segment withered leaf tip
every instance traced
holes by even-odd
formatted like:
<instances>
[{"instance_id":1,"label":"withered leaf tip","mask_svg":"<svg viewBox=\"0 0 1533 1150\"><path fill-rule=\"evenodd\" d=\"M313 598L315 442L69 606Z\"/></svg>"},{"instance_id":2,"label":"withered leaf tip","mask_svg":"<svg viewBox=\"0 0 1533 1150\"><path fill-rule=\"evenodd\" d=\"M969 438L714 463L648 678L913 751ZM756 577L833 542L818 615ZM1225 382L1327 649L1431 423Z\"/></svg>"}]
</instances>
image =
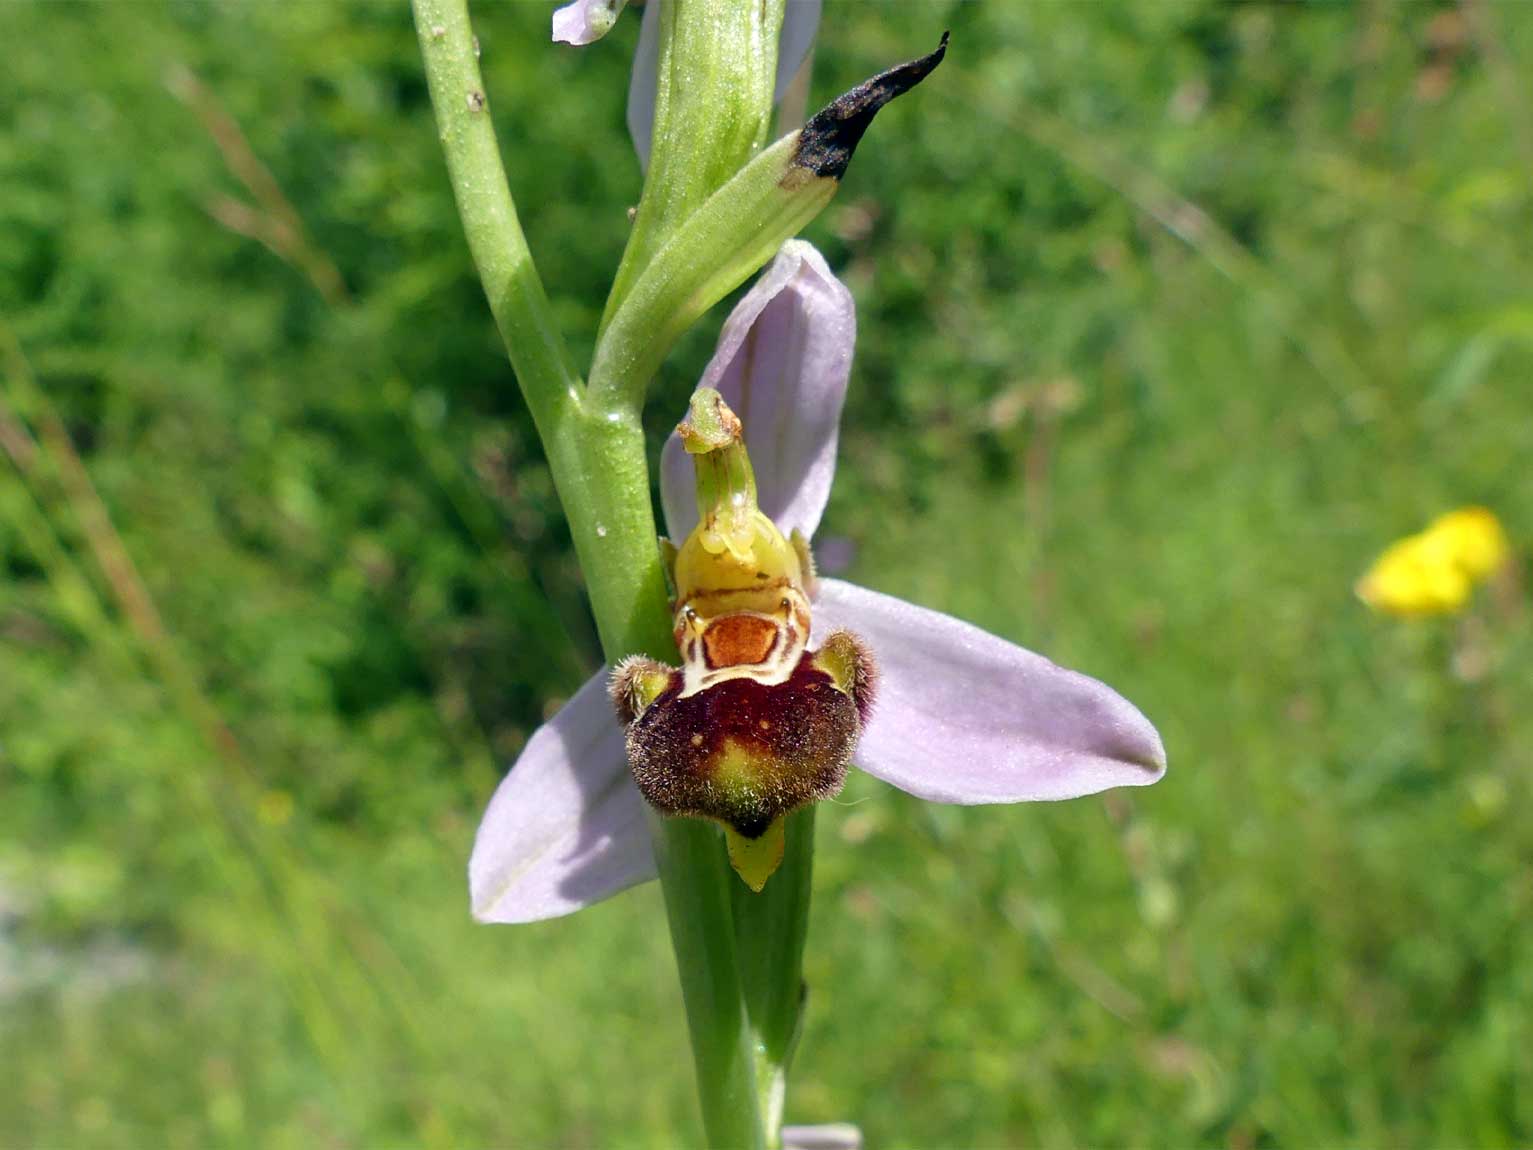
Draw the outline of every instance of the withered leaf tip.
<instances>
[{"instance_id":1,"label":"withered leaf tip","mask_svg":"<svg viewBox=\"0 0 1533 1150\"><path fill-rule=\"evenodd\" d=\"M878 111L890 101L908 91L930 74L944 58L950 35L945 30L936 49L927 55L886 70L847 92L815 115L804 125L791 164L793 168L805 169L817 176L839 179L846 169L864 133Z\"/></svg>"}]
</instances>

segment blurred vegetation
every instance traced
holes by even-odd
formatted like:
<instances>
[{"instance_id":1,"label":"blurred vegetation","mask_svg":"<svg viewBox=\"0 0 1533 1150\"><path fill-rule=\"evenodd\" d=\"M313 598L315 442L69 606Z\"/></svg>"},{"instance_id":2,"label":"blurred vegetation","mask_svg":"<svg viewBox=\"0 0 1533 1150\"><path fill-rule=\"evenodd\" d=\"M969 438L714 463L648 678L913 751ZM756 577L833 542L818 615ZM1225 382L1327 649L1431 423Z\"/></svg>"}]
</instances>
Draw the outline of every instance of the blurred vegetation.
<instances>
[{"instance_id":1,"label":"blurred vegetation","mask_svg":"<svg viewBox=\"0 0 1533 1150\"><path fill-rule=\"evenodd\" d=\"M1461 618L1405 624L1367 616L1350 585L1382 545L1459 503L1493 506L1524 553L1533 523L1533 9L1485 2L1271 7L1157 0L1140 4L827 4L814 87L821 100L954 30L947 66L878 121L831 210L809 233L857 294L861 338L827 534L854 545L850 577L969 618L1116 684L1161 725L1173 770L1157 788L1050 807L928 807L861 777L821 819L809 1015L789 1120L858 1120L872 1145L1526 1145L1533 1137L1532 620L1515 576ZM463 869L479 810L526 736L596 664L595 646L560 513L459 234L403 4L5 4L0 21L0 499L0 1145L667 1146L699 1138L672 959L656 890L646 888L565 921L501 930L469 923ZM547 43L548 4L478 5L487 83L527 230L570 337L586 353L640 183L621 120L636 19L585 51ZM711 350L713 317L671 358L650 408L658 441Z\"/></svg>"}]
</instances>

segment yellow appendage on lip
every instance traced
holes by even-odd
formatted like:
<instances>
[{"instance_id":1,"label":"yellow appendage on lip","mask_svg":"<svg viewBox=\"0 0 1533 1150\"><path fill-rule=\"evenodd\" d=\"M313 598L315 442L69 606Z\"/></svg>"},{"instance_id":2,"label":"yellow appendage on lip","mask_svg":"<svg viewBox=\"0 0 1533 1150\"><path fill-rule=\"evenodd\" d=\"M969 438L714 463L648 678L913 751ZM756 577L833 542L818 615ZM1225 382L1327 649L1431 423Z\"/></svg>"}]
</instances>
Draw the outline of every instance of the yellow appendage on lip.
<instances>
[{"instance_id":1,"label":"yellow appendage on lip","mask_svg":"<svg viewBox=\"0 0 1533 1150\"><path fill-rule=\"evenodd\" d=\"M726 824L724 830L731 865L752 891L759 893L781 863L785 848L784 817L778 817L758 839L747 839Z\"/></svg>"}]
</instances>

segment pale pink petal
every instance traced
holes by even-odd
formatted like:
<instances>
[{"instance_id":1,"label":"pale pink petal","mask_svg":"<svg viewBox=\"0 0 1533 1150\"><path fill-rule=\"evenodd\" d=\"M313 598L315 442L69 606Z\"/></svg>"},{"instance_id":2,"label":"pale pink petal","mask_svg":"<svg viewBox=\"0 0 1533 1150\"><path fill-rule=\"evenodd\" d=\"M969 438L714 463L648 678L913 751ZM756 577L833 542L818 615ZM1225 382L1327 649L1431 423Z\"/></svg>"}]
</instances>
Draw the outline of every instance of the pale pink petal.
<instances>
[{"instance_id":1,"label":"pale pink petal","mask_svg":"<svg viewBox=\"0 0 1533 1150\"><path fill-rule=\"evenodd\" d=\"M642 168L647 168L651 145L658 74L659 36L659 1L651 0L645 6L630 82L627 123ZM773 102L780 99L805 59L814 40L821 14L821 0L787 0L779 43Z\"/></svg>"},{"instance_id":2,"label":"pale pink petal","mask_svg":"<svg viewBox=\"0 0 1533 1150\"><path fill-rule=\"evenodd\" d=\"M850 630L868 642L878 671L873 712L852 761L863 770L916 796L938 802L968 804L1067 799L1119 786L1147 785L1158 780L1165 772L1165 755L1158 733L1140 711L1110 688L955 618L834 579L821 579L813 610L815 640L837 627Z\"/></svg>"},{"instance_id":3,"label":"pale pink petal","mask_svg":"<svg viewBox=\"0 0 1533 1150\"><path fill-rule=\"evenodd\" d=\"M631 74L626 118L631 137L640 162L641 169L647 169L651 146L658 78L659 33L660 0L651 0L645 4Z\"/></svg>"},{"instance_id":4,"label":"pale pink petal","mask_svg":"<svg viewBox=\"0 0 1533 1150\"><path fill-rule=\"evenodd\" d=\"M554 41L577 45L589 44L602 37L613 27L627 0L575 0L555 10L552 20L552 37Z\"/></svg>"},{"instance_id":5,"label":"pale pink petal","mask_svg":"<svg viewBox=\"0 0 1533 1150\"><path fill-rule=\"evenodd\" d=\"M787 534L797 529L810 538L820 522L833 479L840 418L851 367L856 330L854 300L811 244L790 239L723 325L717 349L698 386L717 388L744 424L745 440L755 473L759 506ZM670 538L679 544L698 521L692 464L674 432L664 447L661 466L662 501Z\"/></svg>"},{"instance_id":6,"label":"pale pink petal","mask_svg":"<svg viewBox=\"0 0 1533 1150\"><path fill-rule=\"evenodd\" d=\"M780 35L777 68L774 84L774 102L781 100L787 88L804 62L815 39L821 16L822 0L786 0L783 25Z\"/></svg>"},{"instance_id":7,"label":"pale pink petal","mask_svg":"<svg viewBox=\"0 0 1533 1150\"><path fill-rule=\"evenodd\" d=\"M782 1127L780 1134L782 1150L861 1150L863 1141L860 1129L851 1123L829 1123L831 1124L788 1126Z\"/></svg>"},{"instance_id":8,"label":"pale pink petal","mask_svg":"<svg viewBox=\"0 0 1533 1150\"><path fill-rule=\"evenodd\" d=\"M469 868L473 916L482 922L521 923L565 915L656 876L643 803L627 769L623 734L606 690L606 670L589 680L550 721L536 731L491 800L476 837Z\"/></svg>"}]
</instances>

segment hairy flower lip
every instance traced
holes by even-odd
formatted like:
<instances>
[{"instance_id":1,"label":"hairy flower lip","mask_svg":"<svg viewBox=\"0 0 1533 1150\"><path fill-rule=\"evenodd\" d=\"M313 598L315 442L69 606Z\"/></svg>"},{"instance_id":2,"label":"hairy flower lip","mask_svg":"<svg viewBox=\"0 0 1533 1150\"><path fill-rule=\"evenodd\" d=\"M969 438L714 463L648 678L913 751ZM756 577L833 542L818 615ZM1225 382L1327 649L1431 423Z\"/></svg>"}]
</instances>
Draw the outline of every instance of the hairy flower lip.
<instances>
[{"instance_id":1,"label":"hairy flower lip","mask_svg":"<svg viewBox=\"0 0 1533 1150\"><path fill-rule=\"evenodd\" d=\"M681 672L674 672L671 686L627 728L626 757L640 792L655 807L667 814L703 817L729 824L746 839L760 837L775 820L811 802L831 797L840 791L860 724L855 699L836 689L829 675L816 667L813 654L805 652L790 677L784 683L765 685L746 678L730 679L690 696L683 694ZM730 778L727 763L737 764L738 777Z\"/></svg>"},{"instance_id":2,"label":"hairy flower lip","mask_svg":"<svg viewBox=\"0 0 1533 1150\"><path fill-rule=\"evenodd\" d=\"M958 804L1056 800L1156 782L1167 762L1160 736L1141 712L1111 688L958 619L829 577L813 583L811 649L838 627L863 637L879 662L879 701L863 729L852 765L920 798ZM497 792L479 830L469 870L473 912L481 921L524 922L569 913L655 876L643 800L628 771L623 732L609 700L603 670L535 734ZM812 246L791 240L727 319L701 385L716 387L741 417L755 471L759 507L785 532L813 536L828 498L855 331L852 298ZM662 454L661 494L671 538L684 538L696 521L690 462L677 439Z\"/></svg>"}]
</instances>

